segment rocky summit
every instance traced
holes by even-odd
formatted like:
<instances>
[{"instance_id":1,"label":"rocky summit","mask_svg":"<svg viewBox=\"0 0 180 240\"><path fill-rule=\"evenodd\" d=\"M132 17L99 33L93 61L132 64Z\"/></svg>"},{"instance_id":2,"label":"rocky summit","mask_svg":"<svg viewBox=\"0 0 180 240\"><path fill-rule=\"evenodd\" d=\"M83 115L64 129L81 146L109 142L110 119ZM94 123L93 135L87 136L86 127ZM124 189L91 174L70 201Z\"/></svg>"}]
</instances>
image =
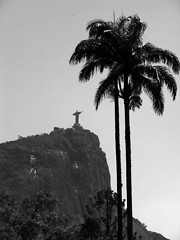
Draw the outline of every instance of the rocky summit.
<instances>
[{"instance_id":1,"label":"rocky summit","mask_svg":"<svg viewBox=\"0 0 180 240\"><path fill-rule=\"evenodd\" d=\"M49 134L44 134L26 137L26 138L20 136L18 140L0 144L0 190L18 199L37 191L44 190L52 191L60 201L64 209L64 211L72 215L77 222L81 221L85 213L85 207L90 196L94 196L97 192L110 187L110 175L105 154L100 147L100 143L98 137L90 131L83 129L80 125L75 125L71 128L67 129L63 129L55 127L53 131Z\"/></svg>"}]
</instances>

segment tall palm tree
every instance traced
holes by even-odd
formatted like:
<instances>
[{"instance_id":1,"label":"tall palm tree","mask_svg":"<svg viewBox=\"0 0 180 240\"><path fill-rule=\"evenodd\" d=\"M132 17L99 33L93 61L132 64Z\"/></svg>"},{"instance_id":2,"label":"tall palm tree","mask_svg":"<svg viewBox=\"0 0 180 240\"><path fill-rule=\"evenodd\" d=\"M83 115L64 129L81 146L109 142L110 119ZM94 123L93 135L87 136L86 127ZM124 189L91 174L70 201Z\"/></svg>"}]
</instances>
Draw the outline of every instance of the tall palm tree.
<instances>
[{"instance_id":1,"label":"tall palm tree","mask_svg":"<svg viewBox=\"0 0 180 240\"><path fill-rule=\"evenodd\" d=\"M102 73L104 69L109 69L109 75L111 75L111 70L118 55L114 51L114 47L117 43L117 39L114 38L115 42L112 41L111 36L114 31L114 24L111 22L106 22L102 20L95 20L90 22L87 26L87 30L89 31L89 35L88 39L82 41L76 46L75 50L70 59L70 64L77 64L85 60L85 63L80 72L79 76L79 80L83 82L90 80L90 79L98 69ZM112 89L114 87L114 93L113 97L115 109L115 133L116 155L116 161L117 183L118 207L117 216L118 214L118 240L122 240L123 231L122 220L122 188L121 165L120 138L119 123L119 94L118 83L115 78L110 84ZM108 83L106 91L111 91Z\"/></svg>"},{"instance_id":2,"label":"tall palm tree","mask_svg":"<svg viewBox=\"0 0 180 240\"><path fill-rule=\"evenodd\" d=\"M89 38L80 42L71 57L70 62L76 64L86 59L86 61L79 75L79 81L88 81L98 69L102 73L104 69L108 69L108 75L100 84L95 96L95 103L97 109L103 97L112 96L115 103L115 121L116 143L117 184L117 190L122 199L121 186L121 168L119 142L119 106L118 97L122 98L124 102L125 116L125 129L126 151L126 174L127 196L127 208L128 240L132 240L133 233L132 224L132 190L131 167L131 149L130 126L130 109L134 109L142 105L141 93L145 92L151 99L155 113L162 115L164 110L164 104L163 87L165 84L172 95L173 100L175 99L177 90L175 79L172 73L178 74L180 70L180 63L178 59L172 52L156 47L148 42L143 46L142 37L147 25L139 20L139 16L135 15L127 18L124 17L117 19L115 23L96 20L89 23L87 27L89 31ZM121 205L120 199L118 214L120 220L122 220ZM119 225L120 233L122 228ZM123 239L122 236L118 239Z\"/></svg>"},{"instance_id":3,"label":"tall palm tree","mask_svg":"<svg viewBox=\"0 0 180 240\"><path fill-rule=\"evenodd\" d=\"M114 28L115 34L112 35L112 39L115 35L120 39L119 44L123 45L123 51L119 51L122 47L114 44L114 49L117 54L117 58L119 57L120 61L118 62L114 61L114 64L111 69L111 73L104 81L100 82L99 88L97 90L95 98L96 106L98 107L100 101L105 97L109 96L110 91L112 96L114 92L114 87L112 90L112 82L118 82L119 96L124 101L125 119L125 135L126 157L126 174L127 196L127 228L128 240L132 240L133 236L132 215L132 188L131 165L131 149L130 126L130 109L134 110L137 106L139 108L142 104L141 93L145 92L149 97L152 102L153 108L156 114L162 115L164 110L164 103L163 86L165 85L170 92L174 101L176 96L177 88L176 82L172 72L175 74L179 74L180 68L180 63L177 57L172 52L156 47L148 42L143 46L142 36L146 28L146 24L141 22L138 16L135 15L118 22L121 23L116 25L121 28L119 29Z\"/></svg>"}]
</instances>

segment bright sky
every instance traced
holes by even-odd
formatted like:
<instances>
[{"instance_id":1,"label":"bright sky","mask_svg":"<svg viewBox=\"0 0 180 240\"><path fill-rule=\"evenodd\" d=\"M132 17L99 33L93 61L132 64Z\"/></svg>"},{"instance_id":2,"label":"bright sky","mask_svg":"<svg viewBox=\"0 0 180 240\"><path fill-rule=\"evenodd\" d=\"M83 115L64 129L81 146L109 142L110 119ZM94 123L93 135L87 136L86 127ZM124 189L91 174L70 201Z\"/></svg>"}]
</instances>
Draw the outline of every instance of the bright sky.
<instances>
[{"instance_id":1,"label":"bright sky","mask_svg":"<svg viewBox=\"0 0 180 240\"><path fill-rule=\"evenodd\" d=\"M98 74L87 83L81 85L78 81L78 75L82 65L74 66L69 66L69 59L77 44L82 40L87 38L86 25L88 21L99 18L113 21L113 9L117 17L121 17L122 13L126 16L137 13L141 19L147 23L148 27L145 33L144 42L150 42L158 46L173 51L180 59L180 4L179 0L88 0L0 0L0 124L0 142L15 140L18 135L25 136L50 132L55 127L69 128L74 124L74 118L71 114L78 110L84 112L80 116L80 122L83 127L90 130L99 136L102 148L106 154L111 174L112 189L116 190L115 159L114 132L114 104L106 99L101 105L98 111L95 111L93 103L94 94L99 82L104 76ZM180 240L180 161L179 157L180 119L180 96L178 95L175 102L171 101L170 95L165 90L166 100L165 112L162 117L156 116L153 111L149 99L145 96L142 108L131 114L133 189L133 207L134 217L145 223L149 230L156 231L173 240ZM121 115L122 160L125 161L124 150L123 109ZM180 76L175 76L179 87ZM125 197L125 185L124 187L124 199Z\"/></svg>"}]
</instances>

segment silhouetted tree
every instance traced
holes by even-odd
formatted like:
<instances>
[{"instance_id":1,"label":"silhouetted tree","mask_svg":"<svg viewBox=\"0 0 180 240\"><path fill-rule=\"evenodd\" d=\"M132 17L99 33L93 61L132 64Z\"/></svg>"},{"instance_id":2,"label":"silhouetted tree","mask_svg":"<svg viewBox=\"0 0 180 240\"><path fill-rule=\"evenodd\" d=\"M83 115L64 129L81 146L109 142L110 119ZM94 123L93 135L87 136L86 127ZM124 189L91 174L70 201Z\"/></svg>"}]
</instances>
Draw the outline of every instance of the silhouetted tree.
<instances>
[{"instance_id":1,"label":"silhouetted tree","mask_svg":"<svg viewBox=\"0 0 180 240\"><path fill-rule=\"evenodd\" d=\"M70 60L70 63L77 64L84 60L86 61L79 75L79 80L84 82L89 80L94 74L98 70L102 73L104 69L108 70L107 77L100 83L95 96L95 104L97 109L103 97L113 97L115 104L115 121L116 143L117 188L118 198L118 228L119 230L118 239L122 239L122 220L121 203L122 199L121 184L121 170L119 132L119 106L118 97L124 100L125 119L125 135L126 157L126 174L127 196L127 213L128 211L127 224L128 240L132 240L133 236L132 219L132 188L131 165L131 149L130 126L130 109L134 110L142 105L141 93L144 92L151 98L155 112L160 115L164 112L164 98L162 90L165 84L175 100L177 88L174 77L171 72L178 74L180 70L180 64L178 59L172 52L156 47L150 43L143 44L142 37L146 28L146 24L142 22L136 14L132 16L119 18L114 22L106 22L102 20L94 20L88 24L87 29L89 32L89 38L80 42L77 46Z\"/></svg>"},{"instance_id":2,"label":"silhouetted tree","mask_svg":"<svg viewBox=\"0 0 180 240\"><path fill-rule=\"evenodd\" d=\"M99 237L103 239L117 239L118 226L117 215L117 206L118 202L117 197L117 193L113 192L109 187L108 189L98 192L96 196L90 198L89 203L87 206L87 212L88 214L86 218L90 218L95 220L95 221L99 223L100 229L99 233ZM123 201L121 205L123 214L122 213L123 221L123 239L125 239L126 231L126 212Z\"/></svg>"},{"instance_id":3,"label":"silhouetted tree","mask_svg":"<svg viewBox=\"0 0 180 240\"><path fill-rule=\"evenodd\" d=\"M109 96L110 88L113 96L114 90L112 87L112 82L118 82L119 96L124 101L125 119L125 135L126 157L126 173L127 195L127 210L128 218L127 223L128 239L132 240L133 235L132 222L132 190L131 167L131 150L130 127L130 109L134 110L142 105L141 93L144 92L149 96L153 104L153 108L156 114L162 115L164 110L164 98L162 90L165 84L172 95L173 100L175 100L177 88L176 83L171 71L175 74L178 74L180 70L180 64L178 59L172 52L156 47L150 43L143 45L142 36L146 28L146 24L140 21L140 18L136 15L123 19L117 20L118 26L107 33L109 34L114 41L114 51L117 57L114 61L114 64L111 69L109 76L103 81L100 84L95 97L97 108L100 101L105 97ZM101 30L105 32L104 29Z\"/></svg>"},{"instance_id":4,"label":"silhouetted tree","mask_svg":"<svg viewBox=\"0 0 180 240\"><path fill-rule=\"evenodd\" d=\"M113 192L111 189L107 189L99 192L97 194L94 198L91 198L90 204L87 208L89 214L97 218L99 223L100 223L101 227L103 230L103 235L107 237L112 237L110 238L117 236L117 193Z\"/></svg>"}]
</instances>

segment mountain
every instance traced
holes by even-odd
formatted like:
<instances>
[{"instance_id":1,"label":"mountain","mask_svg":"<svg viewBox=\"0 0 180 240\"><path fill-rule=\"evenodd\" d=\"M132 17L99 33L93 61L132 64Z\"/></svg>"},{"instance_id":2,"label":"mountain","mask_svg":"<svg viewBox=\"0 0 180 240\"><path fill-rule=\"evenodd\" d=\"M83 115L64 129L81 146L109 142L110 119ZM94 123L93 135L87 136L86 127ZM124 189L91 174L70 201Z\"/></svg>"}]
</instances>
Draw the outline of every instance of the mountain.
<instances>
[{"instance_id":1,"label":"mountain","mask_svg":"<svg viewBox=\"0 0 180 240\"><path fill-rule=\"evenodd\" d=\"M100 143L98 138L94 133L84 129L78 125L74 125L74 127L67 129L54 128L54 130L49 134L45 134L27 137L25 138L21 137L17 140L0 144L0 189L6 193L18 199L20 199L36 191L45 190L52 191L61 202L64 208L64 211L69 213L74 217L76 221L81 221L83 216L85 213L85 208L90 196L96 195L97 192L110 187L110 175L105 154L100 147Z\"/></svg>"},{"instance_id":2,"label":"mountain","mask_svg":"<svg viewBox=\"0 0 180 240\"><path fill-rule=\"evenodd\" d=\"M65 213L68 213L73 216L75 222L82 222L87 213L86 205L88 205L90 197L94 197L99 192L110 187L110 175L105 153L101 149L98 136L93 133L89 130L83 129L79 124L75 124L72 128L64 129L55 127L53 131L48 134L44 134L26 137L19 136L18 140L0 144L0 190L14 198L20 200L26 196L38 191L51 191L60 201ZM137 232L137 238L144 240L168 240L161 235L147 230L145 226L138 219L133 219L134 232Z\"/></svg>"},{"instance_id":3,"label":"mountain","mask_svg":"<svg viewBox=\"0 0 180 240\"><path fill-rule=\"evenodd\" d=\"M146 224L141 223L138 219L133 219L133 224L134 232L137 237L138 238L144 240L170 240L166 238L160 234L155 232L149 231L147 229L145 225Z\"/></svg>"}]
</instances>

